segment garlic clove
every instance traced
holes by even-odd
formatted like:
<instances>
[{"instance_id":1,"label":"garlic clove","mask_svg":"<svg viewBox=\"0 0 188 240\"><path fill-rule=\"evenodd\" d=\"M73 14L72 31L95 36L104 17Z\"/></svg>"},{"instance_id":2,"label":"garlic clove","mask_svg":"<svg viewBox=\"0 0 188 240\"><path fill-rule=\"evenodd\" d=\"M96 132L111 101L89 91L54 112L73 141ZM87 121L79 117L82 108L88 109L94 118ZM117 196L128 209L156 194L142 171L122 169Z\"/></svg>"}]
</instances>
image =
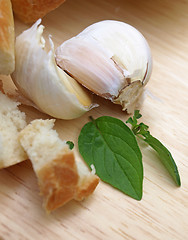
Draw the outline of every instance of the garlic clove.
<instances>
[{"instance_id":1,"label":"garlic clove","mask_svg":"<svg viewBox=\"0 0 188 240\"><path fill-rule=\"evenodd\" d=\"M78 81L84 86L93 92L101 96L107 97L113 96L117 96L119 92L119 85L122 89L127 82L122 73L117 67L115 62L112 60L113 55L110 51L106 51L100 44L91 38L84 38L76 37L65 42L57 49L56 54L56 60L58 65L68 72Z\"/></svg>"},{"instance_id":2,"label":"garlic clove","mask_svg":"<svg viewBox=\"0 0 188 240\"><path fill-rule=\"evenodd\" d=\"M45 50L45 41L42 35L44 26L40 24L42 20L38 20L32 27L25 31L16 38L16 65L14 73L11 75L14 83L22 94L29 99L42 111L56 118L65 119L73 119L79 117L89 110L93 107L91 97L86 90L69 75L56 65L54 54L54 48L52 40L50 38L51 50L47 53Z\"/></svg>"},{"instance_id":3,"label":"garlic clove","mask_svg":"<svg viewBox=\"0 0 188 240\"><path fill-rule=\"evenodd\" d=\"M140 32L133 27L125 23L111 20L106 20L94 24L88 27L75 37L72 38L66 41L56 49L56 62L62 69L67 71L74 78L87 88L97 94L108 99L117 104L121 104L124 110L132 109L132 105L134 105L148 81L150 77L152 68L152 59L149 46L146 40ZM126 92L128 94L131 99L127 99ZM129 87L133 82L138 82L130 87Z\"/></svg>"}]
</instances>

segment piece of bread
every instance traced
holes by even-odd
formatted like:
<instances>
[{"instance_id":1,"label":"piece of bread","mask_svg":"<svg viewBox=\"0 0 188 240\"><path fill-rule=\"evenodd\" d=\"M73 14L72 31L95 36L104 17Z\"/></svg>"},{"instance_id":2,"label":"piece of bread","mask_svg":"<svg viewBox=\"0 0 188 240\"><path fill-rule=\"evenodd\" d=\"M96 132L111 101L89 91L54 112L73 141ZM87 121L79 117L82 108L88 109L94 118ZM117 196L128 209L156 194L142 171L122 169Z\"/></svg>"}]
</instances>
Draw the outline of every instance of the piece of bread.
<instances>
[{"instance_id":1,"label":"piece of bread","mask_svg":"<svg viewBox=\"0 0 188 240\"><path fill-rule=\"evenodd\" d=\"M14 45L15 41L14 24L11 1L9 0L1 0L0 3L0 74L8 75L12 73L14 71L15 65L15 58Z\"/></svg>"},{"instance_id":2,"label":"piece of bread","mask_svg":"<svg viewBox=\"0 0 188 240\"><path fill-rule=\"evenodd\" d=\"M89 170L82 161L76 161L74 151L69 149L69 147L66 143L66 141L62 141L58 136L57 132L53 128L55 120L54 119L48 120L50 119L45 120L39 119L38 120L34 120L25 128L20 132L20 137L19 137L21 144L27 153L29 158L32 162L33 168L37 176L41 195L43 195L44 200L43 205L47 212L49 212L63 205L72 199L79 200L83 199L92 193L98 184L99 178L91 172Z\"/></svg>"},{"instance_id":3,"label":"piece of bread","mask_svg":"<svg viewBox=\"0 0 188 240\"><path fill-rule=\"evenodd\" d=\"M5 93L3 87L3 83L1 79L0 82L0 90L4 95Z\"/></svg>"},{"instance_id":4,"label":"piece of bread","mask_svg":"<svg viewBox=\"0 0 188 240\"><path fill-rule=\"evenodd\" d=\"M27 156L20 144L18 137L19 132L26 126L25 114L18 109L18 107L19 103L12 100L9 97L2 93L2 89L1 88L0 95L0 168L4 168L15 164L27 159Z\"/></svg>"},{"instance_id":5,"label":"piece of bread","mask_svg":"<svg viewBox=\"0 0 188 240\"><path fill-rule=\"evenodd\" d=\"M60 6L66 0L12 0L13 10L16 16L24 22L26 23L30 23L34 22L40 18L42 18L49 12Z\"/></svg>"}]
</instances>

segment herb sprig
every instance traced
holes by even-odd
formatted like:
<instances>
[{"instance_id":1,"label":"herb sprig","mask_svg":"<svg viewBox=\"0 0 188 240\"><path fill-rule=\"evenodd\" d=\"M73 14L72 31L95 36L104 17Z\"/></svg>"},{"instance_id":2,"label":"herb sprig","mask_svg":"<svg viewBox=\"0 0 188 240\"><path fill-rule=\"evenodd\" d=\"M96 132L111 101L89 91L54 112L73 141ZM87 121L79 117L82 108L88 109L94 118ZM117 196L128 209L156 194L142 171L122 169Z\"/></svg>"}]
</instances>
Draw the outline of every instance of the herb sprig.
<instances>
[{"instance_id":1,"label":"herb sprig","mask_svg":"<svg viewBox=\"0 0 188 240\"><path fill-rule=\"evenodd\" d=\"M127 123L131 124L131 129L122 121L116 118L106 116L100 117L96 119L90 118L91 122L86 123L81 130L78 140L79 151L83 158L90 168L94 165L97 175L105 182L120 190L131 197L137 200L141 200L143 192L143 171L142 156L136 137L140 138L152 147L158 154L162 162L178 186L182 185L181 184L180 178L176 164L169 150L157 139L150 134L148 126L143 123L138 123L138 119L142 117L139 110L135 110L133 117L128 118Z\"/></svg>"},{"instance_id":2,"label":"herb sprig","mask_svg":"<svg viewBox=\"0 0 188 240\"><path fill-rule=\"evenodd\" d=\"M177 166L169 150L156 138L151 135L148 129L149 129L149 127L143 123L138 123L137 119L140 119L142 116L139 110L135 110L134 115L131 119L131 117L125 122L132 125L132 130L134 134L147 143L157 152L159 157L161 161L168 171L178 186L181 186L181 182L180 177Z\"/></svg>"}]
</instances>

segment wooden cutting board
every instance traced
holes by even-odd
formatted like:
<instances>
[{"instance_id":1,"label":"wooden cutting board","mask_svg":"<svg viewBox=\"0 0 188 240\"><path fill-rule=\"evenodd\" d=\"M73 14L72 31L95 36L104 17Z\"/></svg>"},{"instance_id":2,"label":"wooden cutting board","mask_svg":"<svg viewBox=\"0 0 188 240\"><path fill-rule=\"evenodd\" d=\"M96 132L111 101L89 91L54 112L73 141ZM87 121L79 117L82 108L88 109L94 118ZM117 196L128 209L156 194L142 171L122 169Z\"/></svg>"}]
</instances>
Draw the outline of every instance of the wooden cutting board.
<instances>
[{"instance_id":1,"label":"wooden cutting board","mask_svg":"<svg viewBox=\"0 0 188 240\"><path fill-rule=\"evenodd\" d=\"M153 55L153 71L150 82L148 83L144 97L144 101L140 107L143 122L150 126L151 133L163 142L171 152L178 166L181 177L182 186L178 189L169 175L153 151L145 145L140 145L143 153L144 175L144 182L143 197L141 201L136 201L101 181L94 193L87 199L82 202L73 201L49 215L46 215L42 207L42 200L40 196L36 178L29 160L0 171L0 240L30 240L57 239L70 240L74 239L83 240L107 240L111 239L118 240L126 239L131 240L184 240L188 239L188 163L187 158L188 152L187 148L188 140L188 73L188 0L175 1L159 0L154 1L108 0L67 0L63 5L43 18L43 24L46 28L44 35L51 34L56 47L65 40L75 35L94 22L106 19L113 19L127 22L141 31L148 41ZM117 117L125 121L128 117L119 106L114 105L108 101L95 97L94 100L101 105L79 119L68 121L56 120L56 128L61 138L74 141L77 149L77 138L82 127L88 120L88 116L92 115L94 118L106 115ZM49 117L30 107L20 107L26 112L28 121L38 118L45 119ZM15 26L17 35L30 26L15 20ZM10 78L1 76L7 88L13 87Z\"/></svg>"}]
</instances>

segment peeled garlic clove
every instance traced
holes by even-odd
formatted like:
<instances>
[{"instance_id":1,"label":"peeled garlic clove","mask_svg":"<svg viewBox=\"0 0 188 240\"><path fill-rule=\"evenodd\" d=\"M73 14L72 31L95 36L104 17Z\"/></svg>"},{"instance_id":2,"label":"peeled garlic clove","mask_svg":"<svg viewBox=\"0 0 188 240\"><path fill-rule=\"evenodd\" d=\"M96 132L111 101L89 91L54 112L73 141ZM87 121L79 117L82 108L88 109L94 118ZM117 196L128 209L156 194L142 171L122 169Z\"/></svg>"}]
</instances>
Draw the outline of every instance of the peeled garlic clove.
<instances>
[{"instance_id":1,"label":"peeled garlic clove","mask_svg":"<svg viewBox=\"0 0 188 240\"><path fill-rule=\"evenodd\" d=\"M152 59L150 49L147 42L141 33L133 27L125 23L111 20L106 20L94 24L88 27L78 35L66 41L56 49L56 62L62 69L67 71L74 78L87 88L97 94L108 99L117 104L121 104L123 106L123 110L130 110L137 100L141 93L144 85L148 82L151 74L152 64Z\"/></svg>"},{"instance_id":2,"label":"peeled garlic clove","mask_svg":"<svg viewBox=\"0 0 188 240\"><path fill-rule=\"evenodd\" d=\"M12 78L19 91L26 97L32 101L40 110L56 118L65 119L73 119L79 117L87 111L91 109L92 105L91 97L90 96L83 87L56 65L54 54L54 48L52 40L50 38L51 50L47 53L45 50L45 41L42 35L44 27L43 25L38 26L42 20L38 20L32 27L24 32L16 38L16 67L14 73L12 74Z\"/></svg>"}]
</instances>

